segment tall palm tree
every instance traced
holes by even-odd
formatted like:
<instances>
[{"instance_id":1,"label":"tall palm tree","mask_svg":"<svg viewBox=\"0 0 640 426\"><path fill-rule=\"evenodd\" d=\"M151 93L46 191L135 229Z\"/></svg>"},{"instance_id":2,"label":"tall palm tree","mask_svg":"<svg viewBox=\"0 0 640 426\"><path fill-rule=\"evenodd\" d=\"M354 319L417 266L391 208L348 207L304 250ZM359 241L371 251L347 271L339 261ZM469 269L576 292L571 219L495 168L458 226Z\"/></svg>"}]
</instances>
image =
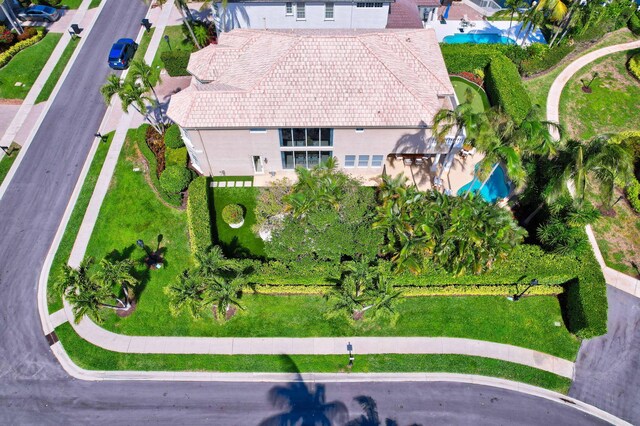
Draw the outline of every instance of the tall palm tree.
<instances>
[{"instance_id":1,"label":"tall palm tree","mask_svg":"<svg viewBox=\"0 0 640 426\"><path fill-rule=\"evenodd\" d=\"M106 258L101 261L99 271L95 274L95 278L99 281L107 288L112 288L116 286L120 287L124 295L124 301L116 297L118 306L125 309L129 309L135 297L135 289L139 281L132 275L133 263L130 259L112 262Z\"/></svg>"},{"instance_id":2,"label":"tall palm tree","mask_svg":"<svg viewBox=\"0 0 640 426\"><path fill-rule=\"evenodd\" d=\"M465 142L470 145L475 146L477 142L487 130L487 124L485 115L475 111L472 105L473 93L471 89L465 90L465 97L464 101L451 110L445 108L440 110L434 115L433 124L433 134L436 140L440 143L444 143L448 134L455 130L455 134L446 156L449 157L456 142L463 134L466 130L466 135ZM444 163L440 170L438 177L441 179L444 171Z\"/></svg>"},{"instance_id":3,"label":"tall palm tree","mask_svg":"<svg viewBox=\"0 0 640 426\"><path fill-rule=\"evenodd\" d=\"M474 174L474 178L485 176L483 181L477 192L481 191L500 164L504 164L507 176L519 187L526 181L526 174L522 163L522 159L516 147L510 145L508 141L495 137L488 143L481 147L481 151L484 153L484 157L478 164L478 172ZM469 194L473 187L472 183L464 197Z\"/></svg>"},{"instance_id":4,"label":"tall palm tree","mask_svg":"<svg viewBox=\"0 0 640 426\"><path fill-rule=\"evenodd\" d=\"M152 78L154 77L153 68L143 60L135 60L131 62L130 70L129 75L131 75L134 81L140 82L143 87L152 92L156 102L156 107L159 107L160 101L152 82ZM161 76L157 76L157 84L162 83Z\"/></svg>"},{"instance_id":5,"label":"tall palm tree","mask_svg":"<svg viewBox=\"0 0 640 426\"><path fill-rule=\"evenodd\" d=\"M521 45L524 45L527 41L532 33L537 29L544 25L546 18L545 14L543 10L537 6L533 6L523 15L521 17L522 26L518 29L517 37L519 37L524 30L524 37L522 38Z\"/></svg>"},{"instance_id":6,"label":"tall palm tree","mask_svg":"<svg viewBox=\"0 0 640 426\"><path fill-rule=\"evenodd\" d=\"M105 286L97 282L92 278L79 282L78 287L73 290L68 289L64 297L71 303L75 322L79 323L82 317L86 315L97 323L102 323L104 320L102 313L102 309L106 307L115 308L114 306L105 304L103 301L112 296L112 292Z\"/></svg>"},{"instance_id":7,"label":"tall palm tree","mask_svg":"<svg viewBox=\"0 0 640 426\"><path fill-rule=\"evenodd\" d=\"M113 96L118 96L121 102L123 111L126 113L131 105L138 113L140 113L159 134L163 134L164 125L156 119L150 115L146 103L149 99L145 94L147 90L140 84L133 82L123 82L120 77L114 74L110 74L107 78L106 84L102 86L100 90L106 104L109 105Z\"/></svg>"},{"instance_id":8,"label":"tall palm tree","mask_svg":"<svg viewBox=\"0 0 640 426\"><path fill-rule=\"evenodd\" d=\"M509 34L512 27L513 19L515 14L518 13L519 15L519 9L523 8L528 6L528 3L523 0L506 0L504 8L509 12L510 16Z\"/></svg>"},{"instance_id":9,"label":"tall palm tree","mask_svg":"<svg viewBox=\"0 0 640 426\"><path fill-rule=\"evenodd\" d=\"M198 40L195 35L191 24L193 21L193 17L189 8L187 4L186 0L174 0L177 8L182 18L183 22L186 26L191 37L194 43L198 50L203 49Z\"/></svg>"}]
</instances>

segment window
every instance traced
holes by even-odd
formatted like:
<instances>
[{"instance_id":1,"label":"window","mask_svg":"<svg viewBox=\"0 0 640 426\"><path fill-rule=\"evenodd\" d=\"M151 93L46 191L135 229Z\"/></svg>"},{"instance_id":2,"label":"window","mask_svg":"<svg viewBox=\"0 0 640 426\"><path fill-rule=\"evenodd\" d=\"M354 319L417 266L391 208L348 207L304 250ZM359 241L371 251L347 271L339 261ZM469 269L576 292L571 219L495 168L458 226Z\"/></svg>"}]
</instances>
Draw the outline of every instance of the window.
<instances>
[{"instance_id":1,"label":"window","mask_svg":"<svg viewBox=\"0 0 640 426\"><path fill-rule=\"evenodd\" d=\"M368 167L369 163L369 155L359 155L358 162L358 167Z\"/></svg>"},{"instance_id":2,"label":"window","mask_svg":"<svg viewBox=\"0 0 640 426\"><path fill-rule=\"evenodd\" d=\"M320 128L285 128L280 130L281 137L282 159L283 169L293 169L299 166L307 168L311 168L325 162L333 156L333 152L328 150L332 145L332 129Z\"/></svg>"},{"instance_id":3,"label":"window","mask_svg":"<svg viewBox=\"0 0 640 426\"><path fill-rule=\"evenodd\" d=\"M356 156L354 155L345 155L344 167L347 168L351 168L355 166L355 162Z\"/></svg>"},{"instance_id":4,"label":"window","mask_svg":"<svg viewBox=\"0 0 640 426\"><path fill-rule=\"evenodd\" d=\"M357 133L362 133L364 132L364 128L356 128L355 131Z\"/></svg>"},{"instance_id":5,"label":"window","mask_svg":"<svg viewBox=\"0 0 640 426\"><path fill-rule=\"evenodd\" d=\"M255 173L263 173L264 171L263 166L263 162L261 157L259 156L254 156L252 157L253 165Z\"/></svg>"},{"instance_id":6,"label":"window","mask_svg":"<svg viewBox=\"0 0 640 426\"><path fill-rule=\"evenodd\" d=\"M299 2L297 3L296 4L296 19L299 20L304 20L306 19L305 10L305 3Z\"/></svg>"},{"instance_id":7,"label":"window","mask_svg":"<svg viewBox=\"0 0 640 426\"><path fill-rule=\"evenodd\" d=\"M286 5L286 15L289 16L293 15L293 3L291 2L287 2Z\"/></svg>"},{"instance_id":8,"label":"window","mask_svg":"<svg viewBox=\"0 0 640 426\"><path fill-rule=\"evenodd\" d=\"M322 128L286 128L284 129L280 129L281 137L281 147L332 147L332 129Z\"/></svg>"},{"instance_id":9,"label":"window","mask_svg":"<svg viewBox=\"0 0 640 426\"><path fill-rule=\"evenodd\" d=\"M332 2L328 2L326 3L325 4L325 20L333 20L334 18L334 3Z\"/></svg>"},{"instance_id":10,"label":"window","mask_svg":"<svg viewBox=\"0 0 640 426\"><path fill-rule=\"evenodd\" d=\"M327 161L332 157L333 153L332 151L308 151L283 151L282 154L283 169L293 169L297 167L311 168Z\"/></svg>"},{"instance_id":11,"label":"window","mask_svg":"<svg viewBox=\"0 0 640 426\"><path fill-rule=\"evenodd\" d=\"M373 155L372 158L371 167L382 167L383 157L382 155Z\"/></svg>"},{"instance_id":12,"label":"window","mask_svg":"<svg viewBox=\"0 0 640 426\"><path fill-rule=\"evenodd\" d=\"M381 2L360 2L355 5L359 8L372 8L377 7L375 8L382 7L383 7L383 3Z\"/></svg>"}]
</instances>

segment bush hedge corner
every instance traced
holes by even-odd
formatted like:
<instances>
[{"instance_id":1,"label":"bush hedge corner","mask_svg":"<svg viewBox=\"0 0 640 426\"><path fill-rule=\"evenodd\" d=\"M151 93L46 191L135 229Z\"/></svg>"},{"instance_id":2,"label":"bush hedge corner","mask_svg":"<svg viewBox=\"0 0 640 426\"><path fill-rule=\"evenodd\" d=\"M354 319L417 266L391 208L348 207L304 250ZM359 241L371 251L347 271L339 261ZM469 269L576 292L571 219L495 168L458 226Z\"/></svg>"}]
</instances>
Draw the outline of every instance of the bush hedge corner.
<instances>
[{"instance_id":1,"label":"bush hedge corner","mask_svg":"<svg viewBox=\"0 0 640 426\"><path fill-rule=\"evenodd\" d=\"M627 66L629 71L636 79L640 80L640 53L637 53L628 60Z\"/></svg>"},{"instance_id":2,"label":"bush hedge corner","mask_svg":"<svg viewBox=\"0 0 640 426\"><path fill-rule=\"evenodd\" d=\"M169 126L165 132L164 137L164 141L167 148L177 149L185 146L180 132L180 128L174 124Z\"/></svg>"},{"instance_id":3,"label":"bush hedge corner","mask_svg":"<svg viewBox=\"0 0 640 426\"><path fill-rule=\"evenodd\" d=\"M635 14L632 14L628 22L628 27L631 32L636 35L640 36L640 12L636 12Z\"/></svg>"},{"instance_id":4,"label":"bush hedge corner","mask_svg":"<svg viewBox=\"0 0 640 426\"><path fill-rule=\"evenodd\" d=\"M171 77L180 76L185 76L189 75L187 68L191 52L185 51L167 51L161 53L161 59L167 72Z\"/></svg>"},{"instance_id":5,"label":"bush hedge corner","mask_svg":"<svg viewBox=\"0 0 640 426\"><path fill-rule=\"evenodd\" d=\"M177 166L186 167L187 163L188 153L186 147L175 149L170 148L166 146L165 153L165 163L167 167L174 165Z\"/></svg>"},{"instance_id":6,"label":"bush hedge corner","mask_svg":"<svg viewBox=\"0 0 640 426\"><path fill-rule=\"evenodd\" d=\"M187 217L191 248L192 253L201 253L208 249L212 244L212 226L210 212L210 204L208 194L208 182L206 177L197 177L189 186L187 205Z\"/></svg>"},{"instance_id":7,"label":"bush hedge corner","mask_svg":"<svg viewBox=\"0 0 640 426\"><path fill-rule=\"evenodd\" d=\"M161 188L169 193L174 194L181 192L187 187L191 179L191 172L183 166L172 165L174 166L168 166L163 172L159 179Z\"/></svg>"}]
</instances>

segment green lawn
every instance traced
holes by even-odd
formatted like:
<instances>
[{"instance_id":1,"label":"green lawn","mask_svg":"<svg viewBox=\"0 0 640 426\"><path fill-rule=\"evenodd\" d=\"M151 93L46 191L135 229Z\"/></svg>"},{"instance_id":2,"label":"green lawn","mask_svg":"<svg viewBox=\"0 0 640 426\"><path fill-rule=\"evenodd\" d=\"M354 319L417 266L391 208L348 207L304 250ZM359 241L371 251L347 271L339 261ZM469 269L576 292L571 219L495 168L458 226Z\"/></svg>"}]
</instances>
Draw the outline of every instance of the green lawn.
<instances>
[{"instance_id":1,"label":"green lawn","mask_svg":"<svg viewBox=\"0 0 640 426\"><path fill-rule=\"evenodd\" d=\"M614 133L627 130L637 130L640 126L638 119L638 111L640 111L640 83L628 74L625 65L628 58L628 53L623 52L610 55L595 61L583 68L570 79L563 91L560 102L560 121L567 129L569 136L582 139L588 139L603 133ZM593 93L587 94L581 90L582 85L581 80L589 82L596 71L598 75L591 86Z\"/></svg>"},{"instance_id":2,"label":"green lawn","mask_svg":"<svg viewBox=\"0 0 640 426\"><path fill-rule=\"evenodd\" d=\"M80 338L68 323L57 328L56 332L71 359L82 368L94 370L183 371L256 372L344 372L346 368L347 356L263 355L173 355L151 354L126 354L107 351L92 345ZM459 355L403 355L388 354L384 355L358 355L351 371L356 372L445 372L484 375L518 381L567 394L571 380L544 371L517 364L492 359Z\"/></svg>"},{"instance_id":3,"label":"green lawn","mask_svg":"<svg viewBox=\"0 0 640 426\"><path fill-rule=\"evenodd\" d=\"M173 50L195 51L195 48L191 40L185 37L182 32L180 24L175 26L167 26L163 34L163 38L155 55L152 65L155 71L155 76L153 80L155 82L159 75L161 70L164 66L160 58L161 54L166 51ZM169 36L169 41L170 47L164 39L164 36Z\"/></svg>"},{"instance_id":4,"label":"green lawn","mask_svg":"<svg viewBox=\"0 0 640 426\"><path fill-rule=\"evenodd\" d=\"M138 48L134 56L133 60L137 60L142 61L147 50L151 39L155 30L155 26L148 31L144 32L139 44ZM126 78L127 81L131 81L133 77L133 74L129 72Z\"/></svg>"},{"instance_id":5,"label":"green lawn","mask_svg":"<svg viewBox=\"0 0 640 426\"><path fill-rule=\"evenodd\" d=\"M473 94L472 103L472 107L476 113L481 113L490 108L490 105L486 94L482 88L460 77L455 76L451 76L450 79L454 88L457 97L460 102L464 102L466 98L466 93L469 88Z\"/></svg>"},{"instance_id":6,"label":"green lawn","mask_svg":"<svg viewBox=\"0 0 640 426\"><path fill-rule=\"evenodd\" d=\"M15 149L11 151L11 155L3 155L0 161L0 183L1 185L9 172L19 153L19 149Z\"/></svg>"},{"instance_id":7,"label":"green lawn","mask_svg":"<svg viewBox=\"0 0 640 426\"><path fill-rule=\"evenodd\" d=\"M51 290L52 284L57 278L63 265L67 262L93 191L113 137L114 133L110 132L106 143L101 143L98 147L89 169L88 173L70 218L68 224L53 261L49 275L48 296L48 307L50 314L62 308L62 301L60 295L56 294Z\"/></svg>"},{"instance_id":8,"label":"green lawn","mask_svg":"<svg viewBox=\"0 0 640 426\"><path fill-rule=\"evenodd\" d=\"M628 42L637 39L627 28L610 33L595 44L578 48L571 54L548 72L533 78L523 80L523 84L529 93L533 104L540 106L542 115L546 114L546 105L548 93L554 80L566 66L570 62L585 54L598 49L609 46Z\"/></svg>"},{"instance_id":9,"label":"green lawn","mask_svg":"<svg viewBox=\"0 0 640 426\"><path fill-rule=\"evenodd\" d=\"M60 6L65 6L70 9L78 9L81 4L83 0L62 0L60 4Z\"/></svg>"},{"instance_id":10,"label":"green lawn","mask_svg":"<svg viewBox=\"0 0 640 426\"><path fill-rule=\"evenodd\" d=\"M213 196L216 222L216 234L218 243L222 246L228 256L256 257L260 257L264 256L264 245L262 240L252 232L251 228L255 223L255 214L256 198L258 194L258 188L251 187L241 188L228 188L213 188L212 192ZM240 228L236 229L232 228L222 220L222 211L225 206L232 203L239 204L245 208L246 213L244 225Z\"/></svg>"},{"instance_id":11,"label":"green lawn","mask_svg":"<svg viewBox=\"0 0 640 426\"><path fill-rule=\"evenodd\" d=\"M46 101L51 94L61 75L79 43L80 38L76 37L69 42L62 54L60 59L54 68L38 96L35 103Z\"/></svg>"},{"instance_id":12,"label":"green lawn","mask_svg":"<svg viewBox=\"0 0 640 426\"><path fill-rule=\"evenodd\" d=\"M103 0L92 0L89 6L89 9L95 8L99 6L102 1Z\"/></svg>"},{"instance_id":13,"label":"green lawn","mask_svg":"<svg viewBox=\"0 0 640 426\"><path fill-rule=\"evenodd\" d=\"M4 67L0 69L0 99L24 99L28 93L56 46L62 35L59 33L49 33L38 43L20 52ZM22 86L15 86L16 82L21 82Z\"/></svg>"}]
</instances>

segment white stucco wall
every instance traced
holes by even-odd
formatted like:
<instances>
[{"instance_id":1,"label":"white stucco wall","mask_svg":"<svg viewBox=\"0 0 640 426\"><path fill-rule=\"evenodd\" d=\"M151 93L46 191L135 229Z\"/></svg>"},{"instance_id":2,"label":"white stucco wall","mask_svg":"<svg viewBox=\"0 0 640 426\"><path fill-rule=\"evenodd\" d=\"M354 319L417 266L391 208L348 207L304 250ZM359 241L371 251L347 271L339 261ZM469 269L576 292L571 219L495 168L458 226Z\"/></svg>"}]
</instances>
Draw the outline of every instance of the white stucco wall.
<instances>
[{"instance_id":1,"label":"white stucco wall","mask_svg":"<svg viewBox=\"0 0 640 426\"><path fill-rule=\"evenodd\" d=\"M237 28L272 29L341 29L350 28L381 29L386 27L389 10L389 3L383 3L383 7L360 8L356 6L357 2L334 3L334 20L325 20L325 2L305 2L305 20L297 19L295 2L293 2L293 15L287 15L285 3L256 3L252 2L242 3L229 3L227 6L224 17L224 25L227 31ZM218 10L222 11L221 4L218 4Z\"/></svg>"},{"instance_id":2,"label":"white stucco wall","mask_svg":"<svg viewBox=\"0 0 640 426\"><path fill-rule=\"evenodd\" d=\"M223 174L228 176L235 175L250 176L255 174L252 161L252 156L259 156L263 159L264 170L262 174L276 173L276 178L294 174L293 170L287 170L283 168L281 152L288 149L280 147L279 129L268 129L258 132L247 129L239 130L188 130L184 132L185 141L193 162L204 175L219 176ZM361 175L379 175L382 171L382 167L372 167L371 163L373 155L383 155L383 163L389 154L432 154L447 152L447 146L437 146L432 138L430 129L365 129L361 131L352 128L348 129L333 129L333 147L328 148L338 160L340 165L344 165L345 155L355 155L357 173ZM357 165L359 155L369 155L369 167L362 168ZM313 152L314 148L310 147L306 149Z\"/></svg>"}]
</instances>

